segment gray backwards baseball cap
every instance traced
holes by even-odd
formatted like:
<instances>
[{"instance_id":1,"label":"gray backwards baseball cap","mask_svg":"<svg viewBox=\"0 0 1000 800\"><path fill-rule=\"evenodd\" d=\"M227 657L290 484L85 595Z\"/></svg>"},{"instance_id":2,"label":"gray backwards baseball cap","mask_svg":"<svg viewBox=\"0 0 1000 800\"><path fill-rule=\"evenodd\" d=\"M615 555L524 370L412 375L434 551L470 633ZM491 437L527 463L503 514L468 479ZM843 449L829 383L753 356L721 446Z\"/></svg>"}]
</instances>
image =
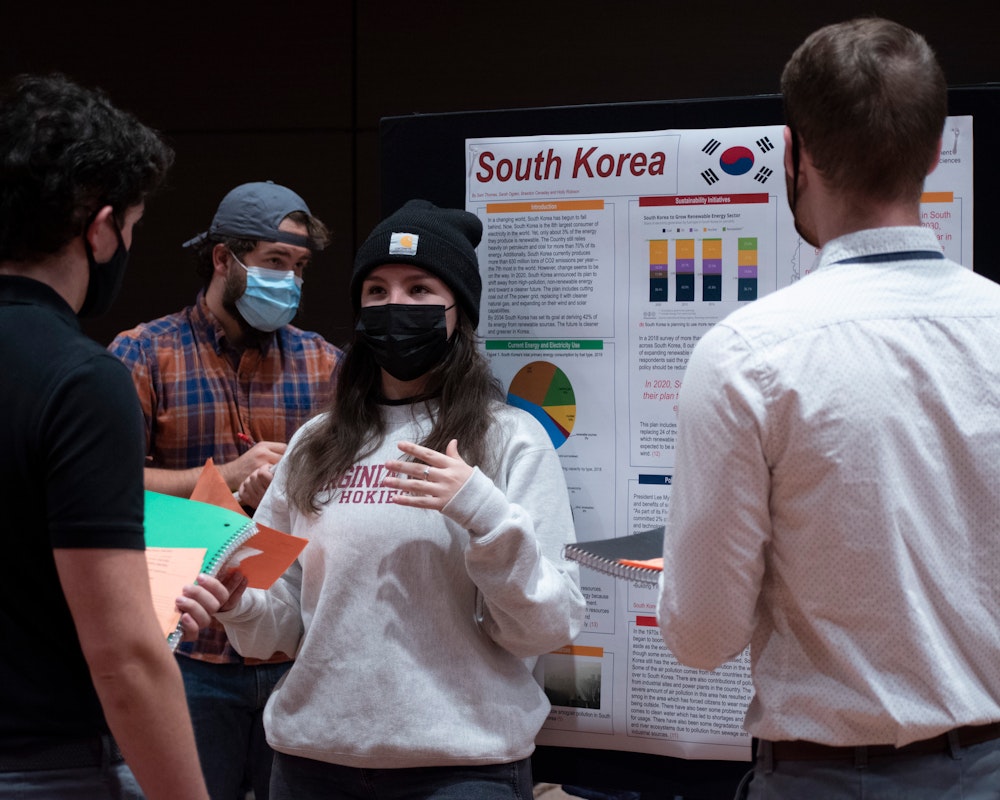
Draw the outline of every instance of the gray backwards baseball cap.
<instances>
[{"instance_id":1,"label":"gray backwards baseball cap","mask_svg":"<svg viewBox=\"0 0 1000 800\"><path fill-rule=\"evenodd\" d=\"M303 199L294 192L271 181L242 184L229 192L222 200L208 230L185 242L182 246L187 247L199 244L206 239L237 238L278 242L304 247L314 250L320 249L315 242L307 236L279 230L280 223L292 212L299 211L311 216L311 212Z\"/></svg>"}]
</instances>

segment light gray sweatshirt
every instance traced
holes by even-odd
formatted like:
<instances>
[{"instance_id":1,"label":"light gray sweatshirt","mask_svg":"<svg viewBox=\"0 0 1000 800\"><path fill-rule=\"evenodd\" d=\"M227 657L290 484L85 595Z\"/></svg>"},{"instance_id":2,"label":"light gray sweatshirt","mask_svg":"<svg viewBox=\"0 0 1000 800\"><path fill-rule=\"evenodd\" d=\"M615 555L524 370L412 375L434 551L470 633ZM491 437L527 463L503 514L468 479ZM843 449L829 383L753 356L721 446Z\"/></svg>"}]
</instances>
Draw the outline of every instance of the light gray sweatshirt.
<instances>
[{"instance_id":1,"label":"light gray sweatshirt","mask_svg":"<svg viewBox=\"0 0 1000 800\"><path fill-rule=\"evenodd\" d=\"M266 657L278 649L295 655L294 665L270 698L265 711L266 739L279 752L348 766L378 768L504 763L527 757L551 706L532 674L537 656L570 643L579 630L585 605L575 565L561 558L562 545L574 540L573 522L561 464L544 429L528 413L500 404L492 436L503 454L494 479L477 470L441 512L397 506L389 501L393 491L382 488L385 460L400 459L399 440L420 441L430 426L427 406L384 406L389 429L382 447L353 467L316 515L305 515L288 506L285 494L285 472L281 465L254 519L310 541L298 560L269 591L247 590L234 610L219 615L235 648L245 656Z\"/></svg>"}]
</instances>

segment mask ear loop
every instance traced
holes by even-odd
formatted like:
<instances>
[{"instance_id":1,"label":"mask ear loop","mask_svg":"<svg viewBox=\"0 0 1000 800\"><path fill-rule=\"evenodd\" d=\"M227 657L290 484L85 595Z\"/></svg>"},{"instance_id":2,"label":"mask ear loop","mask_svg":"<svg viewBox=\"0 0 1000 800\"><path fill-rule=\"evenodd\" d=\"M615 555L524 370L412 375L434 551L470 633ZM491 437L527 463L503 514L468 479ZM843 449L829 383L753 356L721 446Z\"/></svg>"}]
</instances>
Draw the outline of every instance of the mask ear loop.
<instances>
[{"instance_id":1,"label":"mask ear loop","mask_svg":"<svg viewBox=\"0 0 1000 800\"><path fill-rule=\"evenodd\" d=\"M232 248L227 247L230 253L230 254L237 264L241 267L246 271L248 270L247 266L243 263L241 259L236 255Z\"/></svg>"}]
</instances>

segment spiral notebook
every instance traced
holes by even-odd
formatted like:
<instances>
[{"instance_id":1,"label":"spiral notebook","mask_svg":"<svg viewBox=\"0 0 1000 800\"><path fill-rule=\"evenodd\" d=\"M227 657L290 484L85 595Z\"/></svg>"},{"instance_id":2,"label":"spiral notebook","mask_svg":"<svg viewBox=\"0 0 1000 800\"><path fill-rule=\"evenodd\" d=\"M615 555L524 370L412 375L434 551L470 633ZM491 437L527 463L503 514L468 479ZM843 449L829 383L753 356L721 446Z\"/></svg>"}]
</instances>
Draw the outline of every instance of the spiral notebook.
<instances>
[{"instance_id":1,"label":"spiral notebook","mask_svg":"<svg viewBox=\"0 0 1000 800\"><path fill-rule=\"evenodd\" d=\"M663 568L663 549L664 525L649 530L630 535L587 542L580 542L564 546L563 554L566 558L594 570L638 583L655 584Z\"/></svg>"},{"instance_id":2,"label":"spiral notebook","mask_svg":"<svg viewBox=\"0 0 1000 800\"><path fill-rule=\"evenodd\" d=\"M145 491L145 533L154 604L171 648L180 642L179 615L175 608L175 600L184 585L195 581L199 574L217 575L226 565L238 567L247 577L251 588L268 588L291 564L305 546L306 540L259 525L243 513L214 504Z\"/></svg>"}]
</instances>

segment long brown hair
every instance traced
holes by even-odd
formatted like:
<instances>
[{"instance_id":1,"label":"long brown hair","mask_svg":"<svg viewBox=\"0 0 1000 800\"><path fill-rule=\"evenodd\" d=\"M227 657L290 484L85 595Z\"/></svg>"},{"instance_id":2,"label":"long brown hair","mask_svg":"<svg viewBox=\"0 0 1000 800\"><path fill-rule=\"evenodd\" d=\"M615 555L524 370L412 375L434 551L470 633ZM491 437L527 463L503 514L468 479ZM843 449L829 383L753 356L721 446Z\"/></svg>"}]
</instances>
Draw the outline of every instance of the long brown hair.
<instances>
[{"instance_id":1,"label":"long brown hair","mask_svg":"<svg viewBox=\"0 0 1000 800\"><path fill-rule=\"evenodd\" d=\"M321 505L320 494L334 487L353 464L378 449L385 436L385 421L382 413L381 372L366 344L356 335L340 364L337 377L337 387L327 416L307 431L288 457L287 497L292 506L304 513L317 512ZM438 409L430 431L421 444L442 452L453 438L458 440L464 460L491 475L495 467L497 454L490 452L489 435L494 419L494 403L503 400L503 391L490 370L488 361L477 345L475 328L461 307L446 358L428 374L426 393L438 400Z\"/></svg>"}]
</instances>

